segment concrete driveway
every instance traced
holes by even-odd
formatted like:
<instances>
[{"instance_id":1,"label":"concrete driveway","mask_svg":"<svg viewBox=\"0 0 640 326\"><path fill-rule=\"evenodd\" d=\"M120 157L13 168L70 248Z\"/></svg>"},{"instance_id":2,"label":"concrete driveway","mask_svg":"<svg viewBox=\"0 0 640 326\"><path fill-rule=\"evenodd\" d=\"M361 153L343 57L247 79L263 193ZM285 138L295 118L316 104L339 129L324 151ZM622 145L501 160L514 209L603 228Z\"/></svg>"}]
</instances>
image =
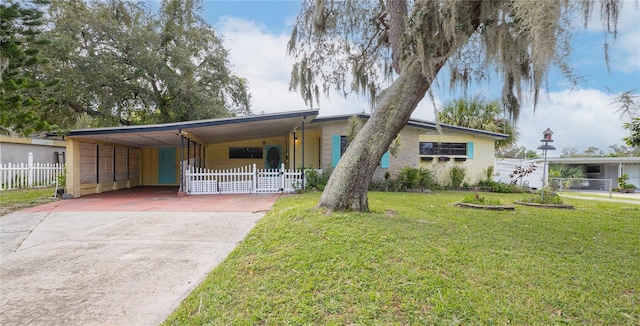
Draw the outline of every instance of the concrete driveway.
<instances>
[{"instance_id":1,"label":"concrete driveway","mask_svg":"<svg viewBox=\"0 0 640 326\"><path fill-rule=\"evenodd\" d=\"M230 195L177 197L174 190L147 187L107 193L51 203L0 217L0 325L155 325L162 322L178 305L229 253L246 235L280 195Z\"/></svg>"}]
</instances>

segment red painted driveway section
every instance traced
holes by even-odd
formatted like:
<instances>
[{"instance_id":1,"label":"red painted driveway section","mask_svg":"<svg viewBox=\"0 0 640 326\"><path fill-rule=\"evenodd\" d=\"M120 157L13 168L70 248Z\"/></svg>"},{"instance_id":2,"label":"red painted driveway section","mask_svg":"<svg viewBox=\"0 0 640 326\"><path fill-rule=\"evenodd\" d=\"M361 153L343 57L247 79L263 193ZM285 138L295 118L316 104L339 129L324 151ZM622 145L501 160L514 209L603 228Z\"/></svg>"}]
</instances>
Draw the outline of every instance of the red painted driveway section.
<instances>
[{"instance_id":1,"label":"red painted driveway section","mask_svg":"<svg viewBox=\"0 0 640 326\"><path fill-rule=\"evenodd\" d=\"M114 211L156 211L179 212L259 212L268 211L281 194L236 194L177 196L178 187L138 187L107 192L101 194L89 195L67 200L62 200L24 210L24 212L41 212L50 211L54 212L97 211L105 212Z\"/></svg>"}]
</instances>

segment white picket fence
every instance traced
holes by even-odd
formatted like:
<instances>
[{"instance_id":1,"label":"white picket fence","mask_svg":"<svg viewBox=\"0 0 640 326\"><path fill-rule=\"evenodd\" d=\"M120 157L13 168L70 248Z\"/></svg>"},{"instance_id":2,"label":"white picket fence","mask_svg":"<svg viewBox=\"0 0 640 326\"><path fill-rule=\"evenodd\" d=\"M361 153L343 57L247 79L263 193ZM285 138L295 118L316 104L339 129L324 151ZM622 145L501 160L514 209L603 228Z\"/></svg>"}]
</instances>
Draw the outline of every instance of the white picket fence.
<instances>
[{"instance_id":1,"label":"white picket fence","mask_svg":"<svg viewBox=\"0 0 640 326\"><path fill-rule=\"evenodd\" d=\"M287 170L283 163L279 169L258 169L255 164L237 168L224 170L215 170L200 168L189 165L185 173L185 186L187 194L229 194L252 193L271 193L294 192L298 189L303 188L302 175L302 170Z\"/></svg>"},{"instance_id":2,"label":"white picket fence","mask_svg":"<svg viewBox=\"0 0 640 326\"><path fill-rule=\"evenodd\" d=\"M0 164L0 191L35 187L44 187L56 185L58 179L64 172L64 164L38 163L33 163L33 155L29 153L28 163L11 164L13 163Z\"/></svg>"}]
</instances>

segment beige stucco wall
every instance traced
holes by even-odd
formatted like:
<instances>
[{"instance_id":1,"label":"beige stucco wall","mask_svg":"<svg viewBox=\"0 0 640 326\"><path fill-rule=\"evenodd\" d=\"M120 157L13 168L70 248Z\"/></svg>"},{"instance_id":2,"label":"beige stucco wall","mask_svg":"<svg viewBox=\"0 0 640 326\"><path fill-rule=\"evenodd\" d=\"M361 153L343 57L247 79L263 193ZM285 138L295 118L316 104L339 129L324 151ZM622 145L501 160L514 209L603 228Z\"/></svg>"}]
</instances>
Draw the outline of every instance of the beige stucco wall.
<instances>
[{"instance_id":1,"label":"beige stucco wall","mask_svg":"<svg viewBox=\"0 0 640 326\"><path fill-rule=\"evenodd\" d=\"M425 168L435 174L439 184L445 185L449 184L451 180L449 174L451 167L456 166L463 166L466 170L466 177L464 181L470 184L474 184L483 179L487 168L494 165L494 139L468 134L455 133L448 131L444 131L442 135L435 132L422 133L419 138L419 142L448 142L461 143L474 142L474 157L462 162L458 162L453 159L456 157L466 157L464 156L447 155L451 158L450 161L439 161L438 156L434 156L433 161L420 161L420 166ZM419 152L417 145L415 151Z\"/></svg>"},{"instance_id":2,"label":"beige stucco wall","mask_svg":"<svg viewBox=\"0 0 640 326\"><path fill-rule=\"evenodd\" d=\"M401 131L400 136L402 142L400 152L397 157L389 156L389 168L384 168L378 167L374 173L373 179L380 179L384 178L384 173L389 172L394 177L401 168L408 166L419 167L418 148L418 138L422 130L414 127L406 127ZM320 135L321 135L320 150L321 155L320 160L320 165L322 169L332 168L332 135L338 135L345 136L347 133L347 120L335 121L322 123Z\"/></svg>"}]
</instances>

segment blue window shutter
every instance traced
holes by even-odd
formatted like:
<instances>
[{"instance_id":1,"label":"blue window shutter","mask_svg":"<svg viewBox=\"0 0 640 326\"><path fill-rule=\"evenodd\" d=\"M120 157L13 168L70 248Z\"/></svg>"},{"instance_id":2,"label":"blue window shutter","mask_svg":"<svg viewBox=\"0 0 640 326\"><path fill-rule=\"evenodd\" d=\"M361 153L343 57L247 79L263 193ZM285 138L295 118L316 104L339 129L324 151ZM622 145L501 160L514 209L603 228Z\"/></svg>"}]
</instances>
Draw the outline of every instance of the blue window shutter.
<instances>
[{"instance_id":1,"label":"blue window shutter","mask_svg":"<svg viewBox=\"0 0 640 326\"><path fill-rule=\"evenodd\" d=\"M474 157L474 143L472 142L468 142L467 145L467 158L469 159L473 159Z\"/></svg>"},{"instance_id":2,"label":"blue window shutter","mask_svg":"<svg viewBox=\"0 0 640 326\"><path fill-rule=\"evenodd\" d=\"M381 160L380 165L381 168L389 168L389 152L388 151L382 156Z\"/></svg>"},{"instance_id":3,"label":"blue window shutter","mask_svg":"<svg viewBox=\"0 0 640 326\"><path fill-rule=\"evenodd\" d=\"M340 159L341 153L341 136L339 135L332 135L332 167L336 167Z\"/></svg>"}]
</instances>

